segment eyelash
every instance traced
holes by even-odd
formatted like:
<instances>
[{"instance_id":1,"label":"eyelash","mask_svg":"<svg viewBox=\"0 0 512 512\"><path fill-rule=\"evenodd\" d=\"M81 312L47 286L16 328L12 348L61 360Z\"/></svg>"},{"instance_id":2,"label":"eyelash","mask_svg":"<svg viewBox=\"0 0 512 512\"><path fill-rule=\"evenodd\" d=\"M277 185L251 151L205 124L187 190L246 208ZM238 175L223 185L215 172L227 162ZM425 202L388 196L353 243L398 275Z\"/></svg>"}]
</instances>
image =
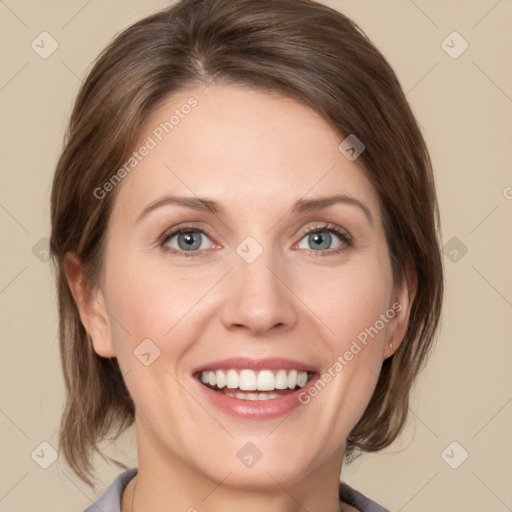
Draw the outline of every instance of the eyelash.
<instances>
[{"instance_id":1,"label":"eyelash","mask_svg":"<svg viewBox=\"0 0 512 512\"><path fill-rule=\"evenodd\" d=\"M300 241L307 235L326 231L333 233L341 240L342 244L339 248L328 250L323 250L301 249L308 255L324 257L342 253L350 249L353 245L353 241L352 237L332 224L327 223L320 225L315 225L313 228L307 229L300 234ZM184 233L189 233L198 232L203 234L212 239L206 231L201 228L191 225L187 225L163 234L160 240L160 245L165 252L172 256L183 256L189 258L193 258L205 256L204 251L184 251L166 247L167 242L175 236Z\"/></svg>"}]
</instances>

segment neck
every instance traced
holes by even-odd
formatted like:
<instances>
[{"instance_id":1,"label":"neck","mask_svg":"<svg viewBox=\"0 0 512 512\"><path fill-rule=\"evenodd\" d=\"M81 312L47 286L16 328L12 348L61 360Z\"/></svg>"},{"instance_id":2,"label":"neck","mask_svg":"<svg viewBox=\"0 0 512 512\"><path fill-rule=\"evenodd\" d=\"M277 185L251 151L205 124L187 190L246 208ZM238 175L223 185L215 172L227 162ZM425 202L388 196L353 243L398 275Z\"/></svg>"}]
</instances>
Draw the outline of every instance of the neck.
<instances>
[{"instance_id":1,"label":"neck","mask_svg":"<svg viewBox=\"0 0 512 512\"><path fill-rule=\"evenodd\" d=\"M336 512L354 510L339 504L338 488L342 457L338 456L324 464L291 481L276 468L260 466L258 474L256 465L250 469L252 479L241 480L240 477L249 475L246 469L223 468L221 474L213 478L191 467L177 456L163 450L161 446L153 444L154 440L138 435L138 475L128 483L122 498L122 512L137 512L145 510L185 511L192 512L208 509L209 512L237 512L242 509L246 512L259 512L263 509L271 509L276 512L294 512L306 510L322 510L326 512Z\"/></svg>"}]
</instances>

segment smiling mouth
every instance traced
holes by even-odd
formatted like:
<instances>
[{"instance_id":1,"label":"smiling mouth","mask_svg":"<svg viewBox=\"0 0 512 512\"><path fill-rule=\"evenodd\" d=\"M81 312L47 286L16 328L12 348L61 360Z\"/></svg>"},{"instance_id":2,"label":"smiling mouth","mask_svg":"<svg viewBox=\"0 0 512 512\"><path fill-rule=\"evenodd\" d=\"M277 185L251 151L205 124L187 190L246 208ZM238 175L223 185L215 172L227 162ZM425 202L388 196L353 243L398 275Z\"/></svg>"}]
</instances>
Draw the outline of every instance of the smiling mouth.
<instances>
[{"instance_id":1,"label":"smiling mouth","mask_svg":"<svg viewBox=\"0 0 512 512\"><path fill-rule=\"evenodd\" d=\"M257 401L270 400L294 393L306 385L313 376L313 372L303 371L292 369L264 369L257 371L250 369L218 369L199 372L195 376L203 385L218 393L239 399Z\"/></svg>"}]
</instances>

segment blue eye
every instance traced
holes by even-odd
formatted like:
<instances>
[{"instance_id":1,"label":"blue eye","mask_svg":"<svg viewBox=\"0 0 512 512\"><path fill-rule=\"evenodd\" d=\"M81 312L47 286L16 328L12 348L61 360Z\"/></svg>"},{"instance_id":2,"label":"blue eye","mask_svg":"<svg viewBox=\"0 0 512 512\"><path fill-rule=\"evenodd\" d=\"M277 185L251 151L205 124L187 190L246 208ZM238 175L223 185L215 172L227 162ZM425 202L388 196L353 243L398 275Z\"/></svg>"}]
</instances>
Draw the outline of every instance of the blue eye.
<instances>
[{"instance_id":1,"label":"blue eye","mask_svg":"<svg viewBox=\"0 0 512 512\"><path fill-rule=\"evenodd\" d=\"M333 225L325 225L316 227L312 230L307 231L301 241L306 240L307 247L301 247L299 243L299 248L304 249L311 255L325 256L339 253L347 249L352 246L352 239L348 234L343 232ZM333 234L340 242L337 246L331 247L333 240Z\"/></svg>"},{"instance_id":2,"label":"blue eye","mask_svg":"<svg viewBox=\"0 0 512 512\"><path fill-rule=\"evenodd\" d=\"M304 232L298 248L304 251L307 255L314 256L328 256L340 253L349 249L352 245L352 238L345 232L336 227L335 225L327 224L328 225L315 226L314 228ZM199 257L207 255L207 249L213 244L210 238L202 229L192 226L183 226L163 235L162 234L161 245L165 251L173 256L195 257ZM339 241L335 247L332 248L333 238ZM306 239L307 247L301 247L302 241Z\"/></svg>"},{"instance_id":3,"label":"blue eye","mask_svg":"<svg viewBox=\"0 0 512 512\"><path fill-rule=\"evenodd\" d=\"M185 254L188 253L193 253L200 249L205 249L208 247L202 247L204 241L204 237L208 238L204 231L196 228L188 227L183 227L168 234L164 235L163 243L161 244L174 250L170 252L176 251L185 253L184 256L195 256L198 254ZM175 237L178 247L174 246L169 243Z\"/></svg>"}]
</instances>

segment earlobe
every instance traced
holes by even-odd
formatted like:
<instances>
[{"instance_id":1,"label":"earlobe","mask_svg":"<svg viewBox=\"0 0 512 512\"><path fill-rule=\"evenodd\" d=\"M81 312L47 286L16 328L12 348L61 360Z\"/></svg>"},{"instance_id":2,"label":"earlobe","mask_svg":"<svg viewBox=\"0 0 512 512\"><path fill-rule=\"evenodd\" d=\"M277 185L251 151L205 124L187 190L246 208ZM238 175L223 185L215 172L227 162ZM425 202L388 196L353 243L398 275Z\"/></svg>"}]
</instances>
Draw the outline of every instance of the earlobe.
<instances>
[{"instance_id":1,"label":"earlobe","mask_svg":"<svg viewBox=\"0 0 512 512\"><path fill-rule=\"evenodd\" d=\"M64 258L64 267L67 281L79 313L82 324L92 340L94 350L99 356L107 358L115 357L115 348L113 344L109 318L105 304L103 295L99 287L89 291L84 275L83 265L75 253L67 253Z\"/></svg>"},{"instance_id":2,"label":"earlobe","mask_svg":"<svg viewBox=\"0 0 512 512\"><path fill-rule=\"evenodd\" d=\"M396 313L393 328L389 331L384 348L383 360L390 357L399 347L403 341L406 333L409 321L411 309L416 296L418 280L416 271L412 263L407 263L401 285L396 289L395 298L392 308Z\"/></svg>"}]
</instances>

